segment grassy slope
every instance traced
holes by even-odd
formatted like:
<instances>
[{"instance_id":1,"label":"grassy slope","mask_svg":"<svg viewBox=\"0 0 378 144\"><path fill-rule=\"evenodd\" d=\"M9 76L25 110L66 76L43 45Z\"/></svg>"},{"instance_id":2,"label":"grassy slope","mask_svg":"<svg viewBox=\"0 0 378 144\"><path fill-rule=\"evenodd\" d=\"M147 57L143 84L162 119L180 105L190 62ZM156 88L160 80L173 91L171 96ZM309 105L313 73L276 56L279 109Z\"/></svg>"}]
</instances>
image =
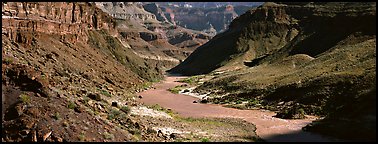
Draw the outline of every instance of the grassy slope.
<instances>
[{"instance_id":1,"label":"grassy slope","mask_svg":"<svg viewBox=\"0 0 378 144\"><path fill-rule=\"evenodd\" d=\"M375 9L371 5L345 4L341 5L333 3L318 5L312 16L300 23L301 29L296 37L279 50L260 61L258 66L236 70L214 75L215 77L197 88L196 92L204 93L212 91L210 102L217 103L238 103L245 100L250 101L242 108L250 108L257 107L280 111L280 115L284 117L291 111L297 112L302 109L303 114L311 114L327 116L323 123L319 122L312 130L352 140L371 140L375 139L376 130L370 128L375 121L375 112L371 109L375 107L375 94L376 79L375 72L376 65L375 14ZM209 72L215 68L211 60L221 48L209 44L202 46L207 48L207 53L201 47L186 60L171 71L190 75ZM225 62L240 64L240 57ZM330 124L337 124L334 128L330 128ZM352 129L341 129L347 125ZM357 134L353 132L358 130L363 132ZM224 52L223 57L231 56ZM346 13L345 9L353 9ZM297 12L293 17L299 17ZM359 110L350 110L354 107ZM212 43L217 43L215 39Z\"/></svg>"}]
</instances>

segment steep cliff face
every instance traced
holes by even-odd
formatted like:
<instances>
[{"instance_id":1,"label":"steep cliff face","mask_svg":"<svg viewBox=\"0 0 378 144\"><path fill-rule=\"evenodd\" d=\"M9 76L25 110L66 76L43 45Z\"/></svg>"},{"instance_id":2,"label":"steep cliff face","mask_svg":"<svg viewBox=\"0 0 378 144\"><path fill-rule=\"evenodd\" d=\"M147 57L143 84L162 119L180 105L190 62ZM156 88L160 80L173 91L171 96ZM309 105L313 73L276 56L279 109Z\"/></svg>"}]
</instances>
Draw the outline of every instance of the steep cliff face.
<instances>
[{"instance_id":1,"label":"steep cliff face","mask_svg":"<svg viewBox=\"0 0 378 144\"><path fill-rule=\"evenodd\" d=\"M134 53L126 44L119 41L115 27L115 20L109 15L103 12L92 3L40 2L3 2L2 7L2 87L3 109L2 114L3 120L2 141L56 141L60 142L67 141L105 141L109 139L116 141L136 141L128 131L116 127L107 121L106 113L111 111L110 105L114 100L124 107L126 102L130 105L138 105L131 98L131 94L146 88L142 85L147 81L157 81L163 71L158 69L159 65L150 61L146 61ZM128 118L128 127L135 127ZM104 138L104 134L111 135L111 138ZM104 117L96 117L103 114ZM93 115L96 110L97 116Z\"/></svg>"},{"instance_id":2,"label":"steep cliff face","mask_svg":"<svg viewBox=\"0 0 378 144\"><path fill-rule=\"evenodd\" d=\"M189 30L179 27L173 25L164 19L164 15L162 15L160 8L154 3L142 5L141 3L124 3L120 2L110 3L101 3L99 2L95 5L112 15L114 15L117 19L117 30L122 34L122 39L129 44L131 48L137 52L142 57L150 59L165 59L166 67L171 67L177 64L181 60L185 59L187 57L187 53L191 53L195 48L209 40L211 37L204 33ZM137 15L134 17L120 17L116 15ZM181 38L180 35L187 35L191 37L190 39ZM176 51L178 55L173 55L168 52ZM145 10L146 8L153 13L151 13ZM158 21L155 15L158 15L159 20Z\"/></svg>"},{"instance_id":3,"label":"steep cliff face","mask_svg":"<svg viewBox=\"0 0 378 144\"><path fill-rule=\"evenodd\" d=\"M230 5L221 6L217 7L205 7L207 8L199 7L178 7L166 5L160 6L164 12L166 17L170 22L186 28L205 32L213 36L217 33L220 33L228 29L228 26L232 21L234 19L245 12L253 7L245 6L234 6L230 4Z\"/></svg>"},{"instance_id":4,"label":"steep cliff face","mask_svg":"<svg viewBox=\"0 0 378 144\"><path fill-rule=\"evenodd\" d=\"M143 9L143 5L139 3L131 2L96 2L96 5L104 11L110 14L112 17L120 19L135 20L149 21L153 21L156 20L156 16L155 15L148 12Z\"/></svg>"},{"instance_id":5,"label":"steep cliff face","mask_svg":"<svg viewBox=\"0 0 378 144\"><path fill-rule=\"evenodd\" d=\"M155 15L157 20L161 22L169 23L168 19L165 17L164 13L156 3L150 3L143 5L143 8L147 11Z\"/></svg>"},{"instance_id":6,"label":"steep cliff face","mask_svg":"<svg viewBox=\"0 0 378 144\"><path fill-rule=\"evenodd\" d=\"M241 62L244 60L259 58L281 48L295 37L299 30L296 20L285 12L284 6L274 5L266 5L256 9L248 11L233 21L230 25L228 30L216 36L207 43L200 47L189 57L181 64L171 70L171 71L185 74L197 74L206 73L226 64L231 60L242 59L236 62ZM213 53L212 57L210 58L204 53ZM196 63L202 61L200 65Z\"/></svg>"},{"instance_id":7,"label":"steep cliff face","mask_svg":"<svg viewBox=\"0 0 378 144\"><path fill-rule=\"evenodd\" d=\"M227 31L216 36L207 43L200 47L182 63L170 71L186 74L196 74L207 73L215 69L225 65L242 65L244 61L250 61L256 59L264 63L263 56L267 61L271 61L290 55L304 53L314 57L327 50L352 33L360 31L369 35L374 30L372 18L373 15L371 9L363 10L363 5L357 6L358 12L347 12L345 7L341 8L336 6L320 5L315 6L310 4L304 6L279 4L273 3L265 3L263 6L249 11L234 20L230 25ZM205 54L211 51L216 54L210 58ZM347 24L342 24L344 21L351 21ZM363 20L367 22L363 23L356 23ZM327 32L336 33L331 35ZM265 57L272 54L273 56ZM317 40L321 40L320 44ZM334 26L331 29L330 25Z\"/></svg>"},{"instance_id":8,"label":"steep cliff face","mask_svg":"<svg viewBox=\"0 0 378 144\"><path fill-rule=\"evenodd\" d=\"M177 8L173 7L164 7L163 10L164 11L167 18L176 24L186 28L197 30L201 31L210 29L212 27L218 32L220 32L226 30L228 25L230 24L230 22L238 16L233 9L233 5L232 7L231 5L227 7L215 8L206 9L202 8L187 8L181 7Z\"/></svg>"},{"instance_id":9,"label":"steep cliff face","mask_svg":"<svg viewBox=\"0 0 378 144\"><path fill-rule=\"evenodd\" d=\"M31 44L32 40L32 35L29 35L35 33L38 37L38 32L61 35L62 39L72 42L81 41L87 41L86 30L88 29L93 30L104 29L108 30L112 34L116 33L115 26L115 21L110 18L110 16L106 15L99 9L94 8L93 5L82 3L37 3L3 3L2 6L2 33L14 40L21 43Z\"/></svg>"}]
</instances>

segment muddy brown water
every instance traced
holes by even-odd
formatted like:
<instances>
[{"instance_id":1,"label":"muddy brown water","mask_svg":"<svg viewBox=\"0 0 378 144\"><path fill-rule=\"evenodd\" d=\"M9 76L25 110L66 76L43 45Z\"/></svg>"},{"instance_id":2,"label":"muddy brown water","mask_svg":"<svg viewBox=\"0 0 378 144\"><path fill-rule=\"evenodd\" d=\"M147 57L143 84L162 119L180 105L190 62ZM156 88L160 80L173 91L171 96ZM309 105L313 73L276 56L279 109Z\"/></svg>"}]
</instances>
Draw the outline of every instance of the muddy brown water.
<instances>
[{"instance_id":1,"label":"muddy brown water","mask_svg":"<svg viewBox=\"0 0 378 144\"><path fill-rule=\"evenodd\" d=\"M175 81L186 77L176 76L167 76L164 81L153 85L154 89L150 89L139 93L143 98L139 100L145 104L150 105L158 104L163 107L170 109L184 117L207 117L230 118L239 118L256 125L256 132L259 137L267 141L294 142L321 142L336 141L335 139L327 138L317 134L301 131L302 128L316 119L315 117L297 120L288 120L272 117L277 113L264 110L241 110L233 108L228 108L215 104L208 104L194 103L192 102L199 99L192 96L181 94L174 94L168 91L167 89L183 84Z\"/></svg>"}]
</instances>

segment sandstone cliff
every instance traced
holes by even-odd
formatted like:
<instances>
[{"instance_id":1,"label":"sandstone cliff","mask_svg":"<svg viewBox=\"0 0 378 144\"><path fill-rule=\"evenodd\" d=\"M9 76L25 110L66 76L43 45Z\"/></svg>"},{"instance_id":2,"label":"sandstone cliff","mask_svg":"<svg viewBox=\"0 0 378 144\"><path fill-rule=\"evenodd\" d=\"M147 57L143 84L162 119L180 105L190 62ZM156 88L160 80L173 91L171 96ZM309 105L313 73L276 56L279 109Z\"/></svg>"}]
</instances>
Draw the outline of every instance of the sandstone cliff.
<instances>
[{"instance_id":1,"label":"sandstone cliff","mask_svg":"<svg viewBox=\"0 0 378 144\"><path fill-rule=\"evenodd\" d=\"M132 49L136 51L141 56L150 59L164 59L167 67L171 67L188 56L196 47L208 41L211 37L204 33L190 30L175 26L165 20L163 15L161 15L161 10L154 3L142 5L141 3L124 3L120 2L110 3L102 3L98 2L96 5L111 15L115 16L117 19L117 28L122 36L122 40L128 43ZM127 16L121 17L116 15L136 15L133 17ZM181 38L181 35L187 35L191 38ZM145 8L149 9L150 12L146 11ZM170 54L173 52L177 53L174 55ZM158 15L159 21L156 16L156 15Z\"/></svg>"}]
</instances>

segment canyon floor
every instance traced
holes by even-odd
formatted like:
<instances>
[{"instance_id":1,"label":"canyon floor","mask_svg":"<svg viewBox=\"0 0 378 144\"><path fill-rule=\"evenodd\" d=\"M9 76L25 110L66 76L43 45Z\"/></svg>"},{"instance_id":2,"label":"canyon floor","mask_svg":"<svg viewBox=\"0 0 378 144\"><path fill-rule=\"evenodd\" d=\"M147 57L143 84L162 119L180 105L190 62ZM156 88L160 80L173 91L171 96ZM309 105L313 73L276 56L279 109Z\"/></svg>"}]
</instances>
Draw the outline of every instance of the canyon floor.
<instances>
[{"instance_id":1,"label":"canyon floor","mask_svg":"<svg viewBox=\"0 0 378 144\"><path fill-rule=\"evenodd\" d=\"M155 105L157 104L165 108L170 109L180 116L188 118L234 118L241 119L248 123L256 124L256 134L265 141L272 142L276 141L295 142L319 142L340 141L335 139L307 132L302 131L302 127L319 118L312 116L308 116L304 119L291 120L287 120L273 117L275 112L264 110L243 110L232 108L223 107L222 105L214 104L209 104L195 103L199 98L183 94L176 94L167 90L169 89L183 84L178 80L186 78L181 76L167 76L164 81L154 84L153 88L139 93L141 97L140 101L147 105ZM222 131L217 131L217 133L222 133Z\"/></svg>"}]
</instances>

